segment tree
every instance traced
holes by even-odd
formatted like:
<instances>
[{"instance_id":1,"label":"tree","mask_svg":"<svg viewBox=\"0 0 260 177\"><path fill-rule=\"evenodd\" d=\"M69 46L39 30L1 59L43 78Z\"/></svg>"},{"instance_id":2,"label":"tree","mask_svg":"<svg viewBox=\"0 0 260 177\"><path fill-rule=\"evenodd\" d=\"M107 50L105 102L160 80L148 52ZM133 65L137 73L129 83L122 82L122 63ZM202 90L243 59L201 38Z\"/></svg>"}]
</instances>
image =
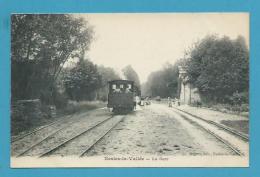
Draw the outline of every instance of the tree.
<instances>
[{"instance_id":1,"label":"tree","mask_svg":"<svg viewBox=\"0 0 260 177\"><path fill-rule=\"evenodd\" d=\"M218 102L228 101L228 97L232 96L236 92L248 92L249 80L249 52L246 46L244 38L240 36L236 39L234 41L227 37L218 38L217 36L208 36L203 39L194 45L194 46L190 52L190 57L187 63L188 73L190 80L199 89L200 93L208 98L212 99Z\"/></svg>"},{"instance_id":2,"label":"tree","mask_svg":"<svg viewBox=\"0 0 260 177\"><path fill-rule=\"evenodd\" d=\"M54 86L56 80L64 65L68 59L78 58L80 54L83 51L87 50L92 39L93 33L92 27L91 27L82 19L73 17L72 15L52 14L18 14L12 15L11 42L12 79L12 99L25 99L38 98L43 93L49 92L52 93Z\"/></svg>"},{"instance_id":3,"label":"tree","mask_svg":"<svg viewBox=\"0 0 260 177\"><path fill-rule=\"evenodd\" d=\"M148 76L148 80L147 81L143 86L144 94L147 95L155 97L155 96L168 97L177 97L178 85L178 66L182 60L178 61L173 65L169 63L165 63L164 67L160 70L153 72Z\"/></svg>"},{"instance_id":4,"label":"tree","mask_svg":"<svg viewBox=\"0 0 260 177\"><path fill-rule=\"evenodd\" d=\"M114 80L121 79L119 75L116 73L114 69L109 67L104 67L103 65L99 65L101 66L98 66L98 71L101 76L101 87L98 91L98 99L105 101L107 100L108 90L108 81Z\"/></svg>"},{"instance_id":5,"label":"tree","mask_svg":"<svg viewBox=\"0 0 260 177\"><path fill-rule=\"evenodd\" d=\"M98 71L99 73L102 77L102 87L108 86L107 85L108 81L120 79L120 76L115 71L113 68L102 66L104 65L99 65L98 67Z\"/></svg>"},{"instance_id":6,"label":"tree","mask_svg":"<svg viewBox=\"0 0 260 177\"><path fill-rule=\"evenodd\" d=\"M142 94L140 93L141 91L141 87L139 77L135 70L133 69L131 65L129 65L122 69L124 75L127 80L128 80L134 81L136 87L136 91L138 95Z\"/></svg>"},{"instance_id":7,"label":"tree","mask_svg":"<svg viewBox=\"0 0 260 177\"><path fill-rule=\"evenodd\" d=\"M101 75L98 73L97 66L92 63L91 61L87 60L80 59L76 66L72 68L67 76L65 76L64 82L65 90L68 95L70 99L78 101L85 100L93 100L95 97L96 90L101 87Z\"/></svg>"}]
</instances>

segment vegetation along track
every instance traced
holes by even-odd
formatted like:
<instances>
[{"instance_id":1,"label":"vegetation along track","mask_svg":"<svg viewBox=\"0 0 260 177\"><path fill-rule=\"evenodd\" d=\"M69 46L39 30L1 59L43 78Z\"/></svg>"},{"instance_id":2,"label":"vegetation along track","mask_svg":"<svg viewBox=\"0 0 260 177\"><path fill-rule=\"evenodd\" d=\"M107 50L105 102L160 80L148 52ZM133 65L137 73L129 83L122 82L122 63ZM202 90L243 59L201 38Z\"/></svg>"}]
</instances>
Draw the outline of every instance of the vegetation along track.
<instances>
[{"instance_id":1,"label":"vegetation along track","mask_svg":"<svg viewBox=\"0 0 260 177\"><path fill-rule=\"evenodd\" d=\"M228 140L224 138L223 137L223 136L218 134L214 129L210 129L209 127L202 124L201 125L200 121L206 122L204 123L209 124L212 126L212 125L217 127L217 128L221 128L222 131L223 130L227 133L234 135L234 133L232 133L228 130L222 128L223 127L218 127L218 126L214 124L211 124L211 121L209 122L204 119L201 118L200 120L199 118L192 116L194 115L189 114L184 111L177 109L178 110L177 113L183 118L189 122L195 125L204 130L208 133L215 137L218 140L224 144L235 154L240 156L244 156L245 154L236 146L232 142L231 144L230 139ZM188 114L188 115L193 118L189 118L183 114L183 113ZM198 119L199 121L195 120ZM238 138L241 139L243 138ZM180 113L181 111L182 113ZM237 134L236 136L238 136ZM196 119L193 119L194 118Z\"/></svg>"},{"instance_id":2,"label":"vegetation along track","mask_svg":"<svg viewBox=\"0 0 260 177\"><path fill-rule=\"evenodd\" d=\"M197 119L201 120L205 122L213 125L221 129L223 129L223 130L232 134L247 142L249 141L249 136L245 134L239 132L235 130L220 124L210 120L207 120L205 119L190 113L174 107L173 108L179 111L189 115Z\"/></svg>"}]
</instances>

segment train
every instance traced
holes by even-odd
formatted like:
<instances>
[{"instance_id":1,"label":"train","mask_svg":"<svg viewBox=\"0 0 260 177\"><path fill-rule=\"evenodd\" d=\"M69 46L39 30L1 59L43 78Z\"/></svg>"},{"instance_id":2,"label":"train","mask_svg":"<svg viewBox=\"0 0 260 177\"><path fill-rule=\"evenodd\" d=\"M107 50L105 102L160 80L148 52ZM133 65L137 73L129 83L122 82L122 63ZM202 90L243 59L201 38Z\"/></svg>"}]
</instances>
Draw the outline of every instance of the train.
<instances>
[{"instance_id":1,"label":"train","mask_svg":"<svg viewBox=\"0 0 260 177\"><path fill-rule=\"evenodd\" d=\"M123 113L130 112L134 110L136 104L135 100L135 96L137 95L135 86L134 81L126 80L113 80L108 82L108 102L107 107L112 109L114 113Z\"/></svg>"}]
</instances>

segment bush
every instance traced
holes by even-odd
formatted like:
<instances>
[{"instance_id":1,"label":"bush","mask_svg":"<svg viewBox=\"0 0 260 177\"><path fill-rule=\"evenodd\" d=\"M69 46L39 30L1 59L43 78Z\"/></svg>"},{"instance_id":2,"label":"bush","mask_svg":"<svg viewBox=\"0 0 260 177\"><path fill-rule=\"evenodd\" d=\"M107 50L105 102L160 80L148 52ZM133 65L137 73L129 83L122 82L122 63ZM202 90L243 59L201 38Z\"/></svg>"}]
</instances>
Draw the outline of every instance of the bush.
<instances>
[{"instance_id":1,"label":"bush","mask_svg":"<svg viewBox=\"0 0 260 177\"><path fill-rule=\"evenodd\" d=\"M241 112L249 112L249 104L242 104L241 107Z\"/></svg>"},{"instance_id":2,"label":"bush","mask_svg":"<svg viewBox=\"0 0 260 177\"><path fill-rule=\"evenodd\" d=\"M227 100L230 104L235 105L240 105L246 103L247 103L249 102L248 97L248 92L244 92L238 93L239 92L234 92L232 96L227 97Z\"/></svg>"},{"instance_id":3,"label":"bush","mask_svg":"<svg viewBox=\"0 0 260 177\"><path fill-rule=\"evenodd\" d=\"M239 105L237 104L233 105L229 104L214 104L216 105L212 105L211 108L215 109L214 110L226 113L234 113L249 112L249 105L247 104L243 104Z\"/></svg>"},{"instance_id":4,"label":"bush","mask_svg":"<svg viewBox=\"0 0 260 177\"><path fill-rule=\"evenodd\" d=\"M11 129L12 135L16 134L22 131L28 130L34 127L36 127L43 123L44 122L46 117L44 112L42 112L42 105L39 99L34 99L36 100L19 100L15 102L12 102L11 109L11 125L12 125Z\"/></svg>"}]
</instances>

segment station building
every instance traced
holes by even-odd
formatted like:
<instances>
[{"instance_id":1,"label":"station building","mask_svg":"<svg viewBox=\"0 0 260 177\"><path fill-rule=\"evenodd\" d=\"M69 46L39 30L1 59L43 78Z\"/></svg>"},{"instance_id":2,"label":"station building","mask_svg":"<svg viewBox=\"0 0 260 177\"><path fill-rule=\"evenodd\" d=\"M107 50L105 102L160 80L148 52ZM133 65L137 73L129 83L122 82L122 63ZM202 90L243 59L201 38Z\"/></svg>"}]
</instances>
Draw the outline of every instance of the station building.
<instances>
[{"instance_id":1,"label":"station building","mask_svg":"<svg viewBox=\"0 0 260 177\"><path fill-rule=\"evenodd\" d=\"M191 83L190 83L187 72L187 68L184 66L178 66L179 74L179 80L178 84L179 98L180 104L196 104L197 102L201 102L201 98L199 93L198 88L197 88Z\"/></svg>"}]
</instances>

